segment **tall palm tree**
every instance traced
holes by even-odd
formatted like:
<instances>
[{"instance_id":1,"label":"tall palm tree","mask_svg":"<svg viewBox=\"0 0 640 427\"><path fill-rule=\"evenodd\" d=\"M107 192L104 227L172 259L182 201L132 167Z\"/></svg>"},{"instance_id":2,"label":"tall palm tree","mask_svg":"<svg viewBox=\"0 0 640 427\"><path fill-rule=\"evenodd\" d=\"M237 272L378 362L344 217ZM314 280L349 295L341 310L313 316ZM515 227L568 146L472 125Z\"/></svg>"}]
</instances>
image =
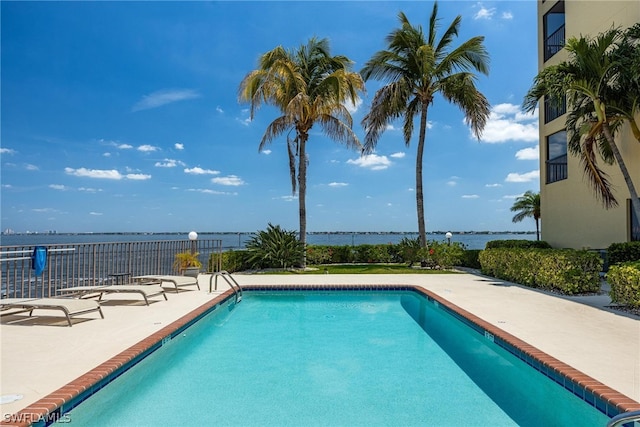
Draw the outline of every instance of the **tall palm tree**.
<instances>
[{"instance_id":1,"label":"tall palm tree","mask_svg":"<svg viewBox=\"0 0 640 427\"><path fill-rule=\"evenodd\" d=\"M535 221L536 225L536 232L537 240L540 240L540 236L539 221L541 217L540 198L540 194L528 191L521 196L515 199L515 201L511 209L512 212L518 212L512 219L513 223L520 222L526 218L532 217Z\"/></svg>"},{"instance_id":2,"label":"tall palm tree","mask_svg":"<svg viewBox=\"0 0 640 427\"><path fill-rule=\"evenodd\" d=\"M557 65L547 67L536 76L533 85L525 96L523 105L525 110L533 112L539 99L545 96L551 101L557 104L567 97L567 114L566 125L568 150L579 158L583 166L583 170L597 197L606 209L618 206L609 178L599 165L596 153L607 164L617 163L628 189L636 217L640 218L640 201L632 179L614 137L625 123L630 124L635 138L640 138L634 117L638 112L640 97L640 79L638 70L630 65L630 61L638 62L640 37L633 39L631 29L626 33L614 27L592 39L584 36L570 38L565 47L569 53L569 59ZM625 49L625 54L621 55L618 49Z\"/></svg>"},{"instance_id":3,"label":"tall palm tree","mask_svg":"<svg viewBox=\"0 0 640 427\"><path fill-rule=\"evenodd\" d=\"M489 115L489 102L475 86L476 77L473 71L488 74L488 54L483 44L484 37L473 37L455 48L451 46L458 33L462 16L456 17L438 40L437 31L439 27L437 18L438 6L436 1L431 14L426 35L421 26L413 26L403 12L399 13L400 28L393 30L386 38L388 48L374 54L361 71L365 81L371 78L380 79L389 82L376 92L369 112L361 122L366 132L363 152L368 153L373 151L380 137L390 123L396 119L402 118L405 144L409 147L414 127L414 118L419 115L419 134L417 144L416 173L416 199L420 247L427 247L424 214L423 178L423 158L426 134L428 110L438 94L461 109L474 134L479 138Z\"/></svg>"},{"instance_id":4,"label":"tall palm tree","mask_svg":"<svg viewBox=\"0 0 640 427\"><path fill-rule=\"evenodd\" d=\"M258 68L245 76L239 87L239 97L241 101L250 103L250 115L253 120L255 112L263 103L272 105L280 109L281 115L269 124L259 144L260 152L276 138L286 133L292 189L294 195L297 188L299 204L300 241L306 248L306 190L307 160L306 147L311 129L317 122L325 134L350 148L361 149L361 143L352 129L353 120L344 103L350 102L355 106L359 97L358 93L364 91L364 82L359 74L350 70L352 63L346 56L331 56L328 40L312 38L307 43L294 50L286 50L280 46L260 56ZM304 255L301 261L302 266L307 265Z\"/></svg>"}]
</instances>

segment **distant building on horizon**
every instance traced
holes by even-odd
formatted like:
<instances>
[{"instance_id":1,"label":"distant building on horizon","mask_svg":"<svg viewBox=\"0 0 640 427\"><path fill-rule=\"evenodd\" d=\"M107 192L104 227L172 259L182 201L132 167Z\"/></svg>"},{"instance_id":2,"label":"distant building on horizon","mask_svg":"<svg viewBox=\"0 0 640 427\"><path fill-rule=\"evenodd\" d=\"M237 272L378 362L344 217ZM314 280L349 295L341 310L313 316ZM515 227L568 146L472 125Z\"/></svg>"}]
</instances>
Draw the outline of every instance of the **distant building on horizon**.
<instances>
[{"instance_id":1,"label":"distant building on horizon","mask_svg":"<svg viewBox=\"0 0 640 427\"><path fill-rule=\"evenodd\" d=\"M617 164L607 165L600 160L600 165L609 176L619 203L617 208L606 210L596 198L583 173L583 168L578 158L567 152L567 137L565 129L566 109L553 106L543 100L540 104L539 148L540 152L540 182L542 238L554 247L605 249L612 243L640 240L640 218L635 218L631 206L628 188ZM573 36L584 36L593 37L613 27L627 28L640 21L640 1L619 0L597 1L571 0L538 0L538 70L568 60L568 52L563 48L566 40ZM640 188L640 145L633 136L629 126L625 124L616 138L619 148L638 192Z\"/></svg>"}]
</instances>

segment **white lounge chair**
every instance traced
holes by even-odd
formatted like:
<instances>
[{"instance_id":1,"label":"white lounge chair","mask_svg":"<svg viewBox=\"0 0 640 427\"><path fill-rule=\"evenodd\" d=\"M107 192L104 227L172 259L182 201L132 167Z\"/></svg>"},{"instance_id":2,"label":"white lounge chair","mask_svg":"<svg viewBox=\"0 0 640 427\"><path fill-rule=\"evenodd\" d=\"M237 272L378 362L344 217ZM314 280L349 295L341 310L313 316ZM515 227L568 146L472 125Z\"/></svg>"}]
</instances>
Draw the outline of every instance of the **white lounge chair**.
<instances>
[{"instance_id":1,"label":"white lounge chair","mask_svg":"<svg viewBox=\"0 0 640 427\"><path fill-rule=\"evenodd\" d=\"M0 311L13 310L3 314L17 314L27 312L31 316L34 309L60 310L63 311L67 319L69 326L72 326L71 317L82 314L98 311L102 319L105 319L98 301L91 300L70 298L4 298L0 300Z\"/></svg>"},{"instance_id":2,"label":"white lounge chair","mask_svg":"<svg viewBox=\"0 0 640 427\"><path fill-rule=\"evenodd\" d=\"M168 282L173 284L177 293L179 287L195 285L199 291L200 289L197 278L188 276L166 275L146 275L142 276L137 276L132 279L137 281L154 280L158 280L162 282Z\"/></svg>"},{"instance_id":3,"label":"white lounge chair","mask_svg":"<svg viewBox=\"0 0 640 427\"><path fill-rule=\"evenodd\" d=\"M91 286L80 286L67 288L58 290L59 294L76 296L82 299L98 296L98 301L101 301L104 294L117 293L138 293L143 297L147 307L149 304L148 298L159 295L162 295L166 301L167 297L163 288L158 284L151 284L147 285L141 284L134 284L132 285L113 285Z\"/></svg>"}]
</instances>

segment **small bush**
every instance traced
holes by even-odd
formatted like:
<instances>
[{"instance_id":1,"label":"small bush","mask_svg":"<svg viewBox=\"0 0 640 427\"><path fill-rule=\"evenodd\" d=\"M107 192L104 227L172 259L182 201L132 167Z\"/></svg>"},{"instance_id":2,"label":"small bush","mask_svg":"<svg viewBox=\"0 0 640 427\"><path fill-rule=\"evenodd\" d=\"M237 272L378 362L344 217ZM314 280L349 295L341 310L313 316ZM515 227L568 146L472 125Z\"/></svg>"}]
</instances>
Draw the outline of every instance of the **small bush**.
<instances>
[{"instance_id":1,"label":"small bush","mask_svg":"<svg viewBox=\"0 0 640 427\"><path fill-rule=\"evenodd\" d=\"M458 242L454 242L450 244L436 241L431 241L429 244L429 253L431 258L435 263L437 265L442 268L449 268L461 264L464 252L464 249L462 244Z\"/></svg>"},{"instance_id":2,"label":"small bush","mask_svg":"<svg viewBox=\"0 0 640 427\"><path fill-rule=\"evenodd\" d=\"M469 268L480 269L481 267L479 257L480 250L465 250L462 256L461 262L460 266Z\"/></svg>"},{"instance_id":3,"label":"small bush","mask_svg":"<svg viewBox=\"0 0 640 427\"><path fill-rule=\"evenodd\" d=\"M640 242L635 242L613 243L608 247L607 251L608 261L610 265L631 261L636 261L640 260Z\"/></svg>"},{"instance_id":4,"label":"small bush","mask_svg":"<svg viewBox=\"0 0 640 427\"><path fill-rule=\"evenodd\" d=\"M330 246L313 245L307 247L307 264L316 265L326 264L332 262L333 248Z\"/></svg>"},{"instance_id":5,"label":"small bush","mask_svg":"<svg viewBox=\"0 0 640 427\"><path fill-rule=\"evenodd\" d=\"M613 302L622 305L634 307L640 307L640 262L629 262L622 264L611 266L607 274L607 279L611 287L610 296Z\"/></svg>"},{"instance_id":6,"label":"small bush","mask_svg":"<svg viewBox=\"0 0 640 427\"><path fill-rule=\"evenodd\" d=\"M483 273L502 279L525 285L542 289L558 291L565 294L575 294L597 292L600 288L600 273L603 262L597 253L585 251L579 251L566 249L562 250L536 249L504 249L500 248L481 251L479 257Z\"/></svg>"},{"instance_id":7,"label":"small bush","mask_svg":"<svg viewBox=\"0 0 640 427\"><path fill-rule=\"evenodd\" d=\"M301 265L301 263L305 248L299 240L295 231L289 231L281 229L280 226L274 226L269 223L266 230L257 232L248 242L246 246L249 253L249 262L253 268L282 268L284 269Z\"/></svg>"},{"instance_id":8,"label":"small bush","mask_svg":"<svg viewBox=\"0 0 640 427\"><path fill-rule=\"evenodd\" d=\"M485 249L508 248L515 248L530 249L534 248L543 249L549 249L552 247L545 241L530 240L520 239L513 239L511 240L496 240L490 241L486 243Z\"/></svg>"},{"instance_id":9,"label":"small bush","mask_svg":"<svg viewBox=\"0 0 640 427\"><path fill-rule=\"evenodd\" d=\"M221 269L229 272L230 273L246 270L250 268L249 261L249 252L245 250L237 251L230 250L232 251L227 251L220 254L214 253L211 254L208 261L208 271L211 272L217 271L218 257L221 257Z\"/></svg>"}]
</instances>

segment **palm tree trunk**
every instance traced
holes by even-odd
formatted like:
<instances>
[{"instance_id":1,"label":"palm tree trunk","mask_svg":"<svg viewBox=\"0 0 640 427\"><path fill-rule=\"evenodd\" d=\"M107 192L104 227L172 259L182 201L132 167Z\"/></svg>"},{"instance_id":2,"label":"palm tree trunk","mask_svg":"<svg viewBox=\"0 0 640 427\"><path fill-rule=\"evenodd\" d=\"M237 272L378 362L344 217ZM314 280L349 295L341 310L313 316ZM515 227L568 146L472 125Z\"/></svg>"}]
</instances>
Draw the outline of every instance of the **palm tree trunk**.
<instances>
[{"instance_id":1,"label":"palm tree trunk","mask_svg":"<svg viewBox=\"0 0 640 427\"><path fill-rule=\"evenodd\" d=\"M424 207L423 182L423 157L426 134L427 116L427 112L428 104L424 103L423 104L420 121L420 126L418 143L416 161L416 196L417 210L418 228L420 247L425 248L427 247Z\"/></svg>"},{"instance_id":2,"label":"palm tree trunk","mask_svg":"<svg viewBox=\"0 0 640 427\"><path fill-rule=\"evenodd\" d=\"M303 247L303 253L301 263L302 268L306 268L306 173L307 169L306 154L306 142L308 138L308 134L300 134L300 143L298 159L298 183L299 205L299 225L300 241Z\"/></svg>"},{"instance_id":3,"label":"palm tree trunk","mask_svg":"<svg viewBox=\"0 0 640 427\"><path fill-rule=\"evenodd\" d=\"M535 220L536 224L536 231L537 241L541 240L540 239L539 221L539 219L536 218Z\"/></svg>"},{"instance_id":4,"label":"palm tree trunk","mask_svg":"<svg viewBox=\"0 0 640 427\"><path fill-rule=\"evenodd\" d=\"M629 191L633 210L636 218L640 220L640 200L625 163L616 144L610 129L609 125L605 122L603 126L603 131L608 141L615 159L617 162Z\"/></svg>"}]
</instances>

